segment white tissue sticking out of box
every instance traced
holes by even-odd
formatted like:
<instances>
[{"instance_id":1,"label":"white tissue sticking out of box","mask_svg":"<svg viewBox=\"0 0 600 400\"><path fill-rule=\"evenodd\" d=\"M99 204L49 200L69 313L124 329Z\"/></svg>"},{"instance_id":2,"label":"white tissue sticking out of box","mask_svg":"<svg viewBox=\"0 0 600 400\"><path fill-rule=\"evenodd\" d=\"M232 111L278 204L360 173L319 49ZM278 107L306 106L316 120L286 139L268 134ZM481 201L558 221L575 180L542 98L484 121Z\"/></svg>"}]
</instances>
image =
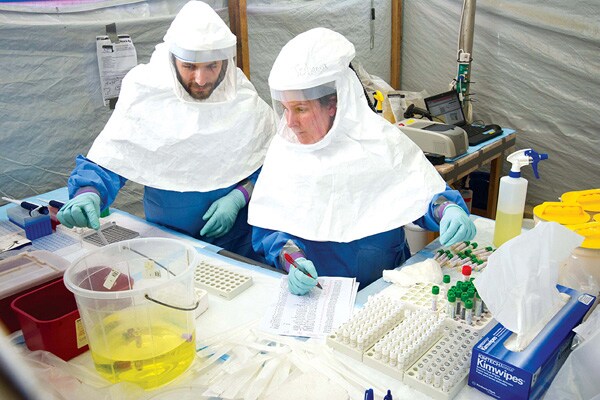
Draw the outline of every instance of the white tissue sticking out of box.
<instances>
[{"instance_id":1,"label":"white tissue sticking out of box","mask_svg":"<svg viewBox=\"0 0 600 400\"><path fill-rule=\"evenodd\" d=\"M496 320L516 335L515 340L505 342L505 346L513 351L522 351L548 322L563 306L565 302L556 288L559 266L571 253L573 249L581 244L584 238L559 224L552 222L538 224L532 229L508 241L497 249L488 260L488 266L474 282L476 289Z\"/></svg>"},{"instance_id":2,"label":"white tissue sticking out of box","mask_svg":"<svg viewBox=\"0 0 600 400\"><path fill-rule=\"evenodd\" d=\"M408 265L398 270L384 270L382 274L385 281L394 283L404 287L408 287L418 283L441 283L443 277L439 263L436 261L429 258L424 261L410 265Z\"/></svg>"}]
</instances>

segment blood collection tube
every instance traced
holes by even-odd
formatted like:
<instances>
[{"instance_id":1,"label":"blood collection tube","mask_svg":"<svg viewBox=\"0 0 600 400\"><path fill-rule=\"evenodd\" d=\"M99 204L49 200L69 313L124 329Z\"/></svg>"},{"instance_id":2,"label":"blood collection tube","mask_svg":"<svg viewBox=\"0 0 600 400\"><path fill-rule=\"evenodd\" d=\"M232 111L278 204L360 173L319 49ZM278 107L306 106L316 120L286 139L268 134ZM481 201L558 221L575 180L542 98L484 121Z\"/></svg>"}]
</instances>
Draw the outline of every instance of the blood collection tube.
<instances>
[{"instance_id":1,"label":"blood collection tube","mask_svg":"<svg viewBox=\"0 0 600 400\"><path fill-rule=\"evenodd\" d=\"M449 318L454 319L456 316L456 297L454 291L449 291L447 297L448 302L447 307L447 313Z\"/></svg>"},{"instance_id":2,"label":"blood collection tube","mask_svg":"<svg viewBox=\"0 0 600 400\"><path fill-rule=\"evenodd\" d=\"M483 304L478 292L476 292L475 295L475 305L474 310L475 316L476 318L480 318L482 314L483 310Z\"/></svg>"},{"instance_id":3,"label":"blood collection tube","mask_svg":"<svg viewBox=\"0 0 600 400\"><path fill-rule=\"evenodd\" d=\"M462 292L461 299L461 304L462 302L460 314L460 319L464 320L465 318L465 314L466 310L465 309L466 304L466 300L468 300L468 292Z\"/></svg>"},{"instance_id":4,"label":"blood collection tube","mask_svg":"<svg viewBox=\"0 0 600 400\"><path fill-rule=\"evenodd\" d=\"M463 281L466 282L468 282L471 276L472 271L472 267L469 265L464 265L462 268Z\"/></svg>"},{"instance_id":5,"label":"blood collection tube","mask_svg":"<svg viewBox=\"0 0 600 400\"><path fill-rule=\"evenodd\" d=\"M469 241L464 241L455 244L451 246L451 249L457 252L468 247L470 243Z\"/></svg>"},{"instance_id":6,"label":"blood collection tube","mask_svg":"<svg viewBox=\"0 0 600 400\"><path fill-rule=\"evenodd\" d=\"M472 325L473 321L473 303L471 299L467 299L465 302L465 318L466 322L468 325Z\"/></svg>"},{"instance_id":7,"label":"blood collection tube","mask_svg":"<svg viewBox=\"0 0 600 400\"><path fill-rule=\"evenodd\" d=\"M432 303L431 307L432 311L437 311L437 307L439 291L439 287L436 285L435 284L432 288Z\"/></svg>"},{"instance_id":8,"label":"blood collection tube","mask_svg":"<svg viewBox=\"0 0 600 400\"><path fill-rule=\"evenodd\" d=\"M442 257L445 253L443 249L438 249L440 250L437 250L435 257L434 255L434 260L437 260Z\"/></svg>"},{"instance_id":9,"label":"blood collection tube","mask_svg":"<svg viewBox=\"0 0 600 400\"><path fill-rule=\"evenodd\" d=\"M445 292L448 293L449 289L450 289L450 285L451 279L450 275L444 275L443 278L443 283Z\"/></svg>"}]
</instances>

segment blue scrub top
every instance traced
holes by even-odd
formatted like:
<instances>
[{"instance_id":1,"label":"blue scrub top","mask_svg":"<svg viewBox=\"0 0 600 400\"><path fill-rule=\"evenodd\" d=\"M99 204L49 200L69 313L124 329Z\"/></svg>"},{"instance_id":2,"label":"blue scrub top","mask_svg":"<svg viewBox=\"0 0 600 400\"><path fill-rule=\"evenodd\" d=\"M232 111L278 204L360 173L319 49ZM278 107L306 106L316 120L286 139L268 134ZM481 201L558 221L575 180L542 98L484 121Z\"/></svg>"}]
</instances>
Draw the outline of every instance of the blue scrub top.
<instances>
[{"instance_id":1,"label":"blue scrub top","mask_svg":"<svg viewBox=\"0 0 600 400\"><path fill-rule=\"evenodd\" d=\"M219 238L207 238L199 235L200 231L206 222L202 218L212 203L235 189L239 184L235 184L228 187L208 192L180 192L158 189L146 186L144 192L144 211L147 220L164 226L243 256L251 258L257 261L264 262L263 258L255 253L252 247L251 240L252 229L247 222L247 205L240 210L233 227L228 233ZM76 165L68 181L69 196L71 199L80 188L91 186L97 190L101 199L101 209L106 209L113 203L119 191L127 180L121 176L94 163L80 154L76 159ZM259 173L259 169L248 178L251 182L255 183Z\"/></svg>"},{"instance_id":2,"label":"blue scrub top","mask_svg":"<svg viewBox=\"0 0 600 400\"><path fill-rule=\"evenodd\" d=\"M319 276L332 276L355 277L360 284L361 289L380 278L384 269L393 269L404 263L410 256L410 250L405 237L404 227L401 227L346 243L336 242L320 242L308 240L286 233L257 227L253 227L252 241L255 251L264 256L268 264L283 269L279 259L279 255L288 240L292 240L314 264ZM427 213L414 223L430 231L439 231L439 221L435 218L434 213L438 197L443 196L447 200L457 204L467 212L467 208L459 192L448 187L447 190L434 196L430 203Z\"/></svg>"}]
</instances>

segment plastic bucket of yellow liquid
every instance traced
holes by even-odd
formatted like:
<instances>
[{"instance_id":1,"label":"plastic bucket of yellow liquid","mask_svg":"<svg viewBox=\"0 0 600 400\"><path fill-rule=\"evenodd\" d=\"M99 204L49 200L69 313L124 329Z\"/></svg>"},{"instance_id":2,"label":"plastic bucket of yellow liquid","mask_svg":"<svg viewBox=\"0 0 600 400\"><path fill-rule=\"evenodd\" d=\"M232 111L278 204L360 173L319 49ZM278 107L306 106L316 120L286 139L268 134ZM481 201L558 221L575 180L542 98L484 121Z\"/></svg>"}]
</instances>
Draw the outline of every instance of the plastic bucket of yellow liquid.
<instances>
[{"instance_id":1,"label":"plastic bucket of yellow liquid","mask_svg":"<svg viewBox=\"0 0 600 400\"><path fill-rule=\"evenodd\" d=\"M111 382L125 381L135 383L146 389L154 388L167 383L183 373L192 363L195 357L195 327L194 310L197 306L194 293L193 277L198 255L192 246L176 240L161 238L147 238L124 241L101 247L78 259L64 273L64 283L74 294L87 336L92 357L97 371Z\"/></svg>"}]
</instances>

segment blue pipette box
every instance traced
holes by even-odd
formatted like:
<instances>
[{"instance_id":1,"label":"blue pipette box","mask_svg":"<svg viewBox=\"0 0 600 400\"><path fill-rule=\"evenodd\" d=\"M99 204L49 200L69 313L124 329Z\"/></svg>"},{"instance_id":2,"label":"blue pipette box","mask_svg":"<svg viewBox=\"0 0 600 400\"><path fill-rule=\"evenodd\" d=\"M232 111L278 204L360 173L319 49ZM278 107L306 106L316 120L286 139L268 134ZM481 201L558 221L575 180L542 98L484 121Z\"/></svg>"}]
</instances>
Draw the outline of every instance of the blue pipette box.
<instances>
[{"instance_id":1,"label":"blue pipette box","mask_svg":"<svg viewBox=\"0 0 600 400\"><path fill-rule=\"evenodd\" d=\"M25 230L26 236L30 241L50 234L52 233L52 227L50 215L36 214L38 215L30 215L29 211L19 206L15 206L7 208L7 216L10 221Z\"/></svg>"},{"instance_id":2,"label":"blue pipette box","mask_svg":"<svg viewBox=\"0 0 600 400\"><path fill-rule=\"evenodd\" d=\"M474 346L472 356L468 384L488 395L498 399L540 399L548 388L553 379L571 351L572 340L575 334L572 329L582 322L584 317L594 303L596 297L557 284L559 292L568 294L570 298L564 306L550 321L524 350L520 352L509 351L504 345L505 341L514 334L499 323Z\"/></svg>"}]
</instances>

